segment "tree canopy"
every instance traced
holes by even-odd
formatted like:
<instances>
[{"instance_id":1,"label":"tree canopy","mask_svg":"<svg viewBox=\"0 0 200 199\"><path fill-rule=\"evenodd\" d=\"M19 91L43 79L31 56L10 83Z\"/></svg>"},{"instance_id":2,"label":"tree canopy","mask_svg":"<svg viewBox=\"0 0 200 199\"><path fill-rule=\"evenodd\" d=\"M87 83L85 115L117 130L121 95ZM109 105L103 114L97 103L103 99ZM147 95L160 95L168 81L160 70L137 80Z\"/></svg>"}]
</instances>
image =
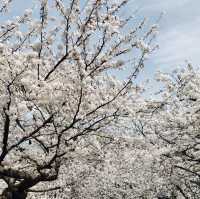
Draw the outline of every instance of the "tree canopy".
<instances>
[{"instance_id":1,"label":"tree canopy","mask_svg":"<svg viewBox=\"0 0 200 199\"><path fill-rule=\"evenodd\" d=\"M200 197L199 134L199 79L200 73L189 64L183 70L177 70L172 73L158 73L157 80L163 84L159 99L147 100L142 96L144 88L138 86L135 81L145 65L145 60L158 46L153 42L157 32L157 25L149 25L144 18L139 23L136 16L128 16L122 12L129 4L128 0L92 0L86 1L70 0L40 0L31 2L30 8L23 11L20 16L11 15L13 0L2 0L0 4L0 14L4 19L0 27L0 180L0 198L5 199L48 198L85 199L150 199L154 198L161 199L196 199ZM117 71L122 71L128 67L129 71L127 78L123 80L113 74Z\"/></svg>"}]
</instances>

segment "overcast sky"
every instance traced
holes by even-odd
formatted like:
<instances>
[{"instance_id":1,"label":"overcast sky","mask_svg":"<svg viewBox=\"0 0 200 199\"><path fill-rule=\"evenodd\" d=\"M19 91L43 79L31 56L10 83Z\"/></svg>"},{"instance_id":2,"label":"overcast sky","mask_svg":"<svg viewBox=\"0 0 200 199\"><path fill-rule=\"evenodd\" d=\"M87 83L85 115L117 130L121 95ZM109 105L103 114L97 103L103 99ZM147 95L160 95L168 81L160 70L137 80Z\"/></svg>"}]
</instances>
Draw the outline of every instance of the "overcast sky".
<instances>
[{"instance_id":1,"label":"overcast sky","mask_svg":"<svg viewBox=\"0 0 200 199\"><path fill-rule=\"evenodd\" d=\"M200 0L135 0L135 4L140 8L140 13L146 15L150 18L154 18L159 15L160 12L164 11L165 14L160 23L160 33L158 36L158 44L160 45L160 49L156 53L154 57L152 57L151 61L156 67L169 70L177 65L182 65L186 59L195 65L199 64L200 50L200 9Z\"/></svg>"},{"instance_id":2,"label":"overcast sky","mask_svg":"<svg viewBox=\"0 0 200 199\"><path fill-rule=\"evenodd\" d=\"M164 12L165 14L159 24L159 34L157 38L157 42L160 47L149 60L146 64L144 71L140 75L139 81L148 78L150 79L149 90L147 93L147 97L152 91L156 93L160 88L160 84L155 83L153 77L158 69L165 72L169 72L178 67L184 67L187 60L191 63L196 67L199 67L200 59L200 5L200 0L131 0L131 2L133 9L138 8L140 16L147 16L149 20L153 22L159 17L160 13Z\"/></svg>"}]
</instances>

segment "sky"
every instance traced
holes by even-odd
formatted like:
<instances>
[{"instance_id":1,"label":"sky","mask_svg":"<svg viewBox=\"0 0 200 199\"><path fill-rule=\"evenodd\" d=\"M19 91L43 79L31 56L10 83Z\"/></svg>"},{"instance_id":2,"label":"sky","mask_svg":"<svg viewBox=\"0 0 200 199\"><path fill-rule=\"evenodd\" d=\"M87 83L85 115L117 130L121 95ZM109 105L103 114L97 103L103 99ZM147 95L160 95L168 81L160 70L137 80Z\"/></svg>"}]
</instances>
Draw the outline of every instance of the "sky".
<instances>
[{"instance_id":1,"label":"sky","mask_svg":"<svg viewBox=\"0 0 200 199\"><path fill-rule=\"evenodd\" d=\"M192 63L194 67L199 67L200 62L199 57L200 59L200 14L199 10L200 6L200 0L131 0L131 9L133 10L138 9L138 15L145 16L149 19L149 23L154 23L159 17L161 13L165 13L159 23L159 33L157 37L157 41L159 48L150 58L147 62L145 66L144 70L140 75L139 82L149 78L150 82L148 85L147 97L151 92L156 93L161 89L161 85L157 83L152 79L155 75L156 71L170 72L177 68L181 68L185 66L187 62Z\"/></svg>"},{"instance_id":2,"label":"sky","mask_svg":"<svg viewBox=\"0 0 200 199\"><path fill-rule=\"evenodd\" d=\"M150 60L151 64L155 67L164 70L171 70L177 66L184 65L186 60L194 64L194 65L198 65L199 58L200 54L200 47L199 49L200 41L200 14L199 10L200 6L200 0L135 0L134 3L139 9L141 14L150 18L150 20L155 19L161 12L165 13L160 22L159 34L157 38L157 41L160 47Z\"/></svg>"},{"instance_id":3,"label":"sky","mask_svg":"<svg viewBox=\"0 0 200 199\"><path fill-rule=\"evenodd\" d=\"M128 13L132 14L137 10L138 20L145 16L149 19L149 23L155 23L158 18L162 12L165 13L160 22L159 23L159 34L157 38L157 43L159 44L159 48L150 58L147 62L144 70L142 74L141 79L149 78L152 79L154 74L157 70L166 71L171 71L177 67L183 67L186 60L193 64L194 66L198 66L199 62L200 52L200 14L199 10L200 6L200 0L130 0L129 6L127 8ZM33 0L12 0L16 3L13 5L13 9L17 15L19 13L24 9L30 6L30 2Z\"/></svg>"}]
</instances>

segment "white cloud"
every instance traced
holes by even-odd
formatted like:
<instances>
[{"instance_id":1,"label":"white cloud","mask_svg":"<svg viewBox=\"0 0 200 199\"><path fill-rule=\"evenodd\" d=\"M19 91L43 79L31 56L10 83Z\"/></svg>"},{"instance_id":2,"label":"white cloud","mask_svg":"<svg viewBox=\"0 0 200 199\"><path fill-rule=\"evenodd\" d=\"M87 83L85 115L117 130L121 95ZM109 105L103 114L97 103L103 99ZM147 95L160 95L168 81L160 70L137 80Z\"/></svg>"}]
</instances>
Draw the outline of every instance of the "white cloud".
<instances>
[{"instance_id":1,"label":"white cloud","mask_svg":"<svg viewBox=\"0 0 200 199\"><path fill-rule=\"evenodd\" d=\"M185 60L189 60L191 62L195 64L198 64L200 54L200 50L199 46L200 42L200 27L199 29L200 21L200 16L195 18L194 18L192 22L185 23L175 26L173 26L162 32L158 38L158 42L160 45L160 50L155 54L153 62L158 66L163 67L167 69L168 65L169 67L178 65L182 64Z\"/></svg>"},{"instance_id":2,"label":"white cloud","mask_svg":"<svg viewBox=\"0 0 200 199\"><path fill-rule=\"evenodd\" d=\"M200 12L199 14L200 0L136 0L137 4L141 7L141 13L146 16L146 15L154 19L163 11L166 11L166 14L161 21L160 28L160 34L158 37L158 43L160 46L160 48L151 59L152 65L160 69L169 70L169 69L178 65L184 64L185 60L188 60L196 65L200 62L200 25Z\"/></svg>"},{"instance_id":3,"label":"white cloud","mask_svg":"<svg viewBox=\"0 0 200 199\"><path fill-rule=\"evenodd\" d=\"M192 0L151 0L151 2L147 0L143 0L139 3L141 3L141 6L144 11L147 12L164 11L162 10L166 11L174 9L178 9L176 8L181 7L183 6L190 1Z\"/></svg>"}]
</instances>

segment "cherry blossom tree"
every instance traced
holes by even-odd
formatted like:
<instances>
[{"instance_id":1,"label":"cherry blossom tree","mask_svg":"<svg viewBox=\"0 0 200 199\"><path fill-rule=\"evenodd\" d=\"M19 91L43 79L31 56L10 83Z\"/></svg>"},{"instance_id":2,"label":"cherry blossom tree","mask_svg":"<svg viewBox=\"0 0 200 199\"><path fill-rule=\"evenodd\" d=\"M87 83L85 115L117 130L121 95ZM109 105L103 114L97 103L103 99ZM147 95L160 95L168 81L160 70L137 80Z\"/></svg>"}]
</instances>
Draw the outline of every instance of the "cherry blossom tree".
<instances>
[{"instance_id":1,"label":"cherry blossom tree","mask_svg":"<svg viewBox=\"0 0 200 199\"><path fill-rule=\"evenodd\" d=\"M0 155L0 177L5 186L2 191L1 198L18 199L24 199L39 192L50 192L68 186L74 187L73 181L65 182L65 173L76 176L75 168L70 167L70 162L77 163L77 168L80 161L76 155L76 150L81 153L91 144L92 134L98 136L101 131L107 136L112 135L120 131L125 131L127 126L127 118L134 117L137 111L138 88L133 83L138 74L143 67L146 56L152 52L156 47L150 45L156 33L156 25L145 29L145 19L137 24L134 17L122 16L121 12L129 1L125 0L116 1L100 0L79 1L75 0L66 1L62 0L37 0L31 8L24 11L21 16L13 16L7 20L3 21L0 27L0 99L1 148ZM13 12L8 8L14 2L10 0L2 0L0 4L0 13L5 18ZM113 71L125 69L128 65L131 69L127 79L120 81L112 75ZM82 179L85 174L81 174L75 178ZM52 194L52 198L58 197Z\"/></svg>"},{"instance_id":2,"label":"cherry blossom tree","mask_svg":"<svg viewBox=\"0 0 200 199\"><path fill-rule=\"evenodd\" d=\"M162 191L164 187L168 186L167 181L163 178L162 173L157 160L159 159L160 153L160 149L153 145L147 140L146 140L141 136L116 136L110 140L110 137L104 137L104 139L96 137L96 144L88 147L76 149L76 151L70 154L75 157L72 157L70 163L68 159L68 169L64 169L60 176L60 185L65 185L60 189L54 190L50 192L39 193L34 197L49 198L53 197L62 198L78 198L76 199L86 198L90 199L97 198L114 198L118 199L143 198L157 198L158 194ZM94 144L94 139L89 138ZM52 185L48 186L52 188Z\"/></svg>"},{"instance_id":3,"label":"cherry blossom tree","mask_svg":"<svg viewBox=\"0 0 200 199\"><path fill-rule=\"evenodd\" d=\"M200 74L198 68L194 68L189 64L185 68L173 70L173 73L158 73L157 80L163 82L163 87L160 99L158 103L152 102L151 109L150 106L146 115L146 119L143 130L143 134L146 136L163 151L160 157L160 161L162 161L163 172L165 180L168 181L168 186L164 193L171 198L183 198L187 199L192 198L193 199L199 198L200 192L200 169L199 154L200 150L199 129L199 98Z\"/></svg>"}]
</instances>

